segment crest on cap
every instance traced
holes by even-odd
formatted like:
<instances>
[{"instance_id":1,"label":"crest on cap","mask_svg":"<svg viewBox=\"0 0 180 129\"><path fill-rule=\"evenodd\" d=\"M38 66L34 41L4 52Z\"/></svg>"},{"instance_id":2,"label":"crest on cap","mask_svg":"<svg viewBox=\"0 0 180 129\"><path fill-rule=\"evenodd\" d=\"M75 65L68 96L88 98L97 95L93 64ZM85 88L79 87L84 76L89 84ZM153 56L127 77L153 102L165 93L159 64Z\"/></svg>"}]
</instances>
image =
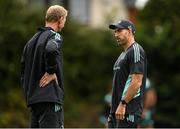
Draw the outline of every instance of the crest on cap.
<instances>
[{"instance_id":1,"label":"crest on cap","mask_svg":"<svg viewBox=\"0 0 180 129\"><path fill-rule=\"evenodd\" d=\"M118 23L119 24L123 21L121 20L119 20Z\"/></svg>"},{"instance_id":2,"label":"crest on cap","mask_svg":"<svg viewBox=\"0 0 180 129\"><path fill-rule=\"evenodd\" d=\"M128 29L130 29L132 32L132 26L130 25L129 24Z\"/></svg>"}]
</instances>

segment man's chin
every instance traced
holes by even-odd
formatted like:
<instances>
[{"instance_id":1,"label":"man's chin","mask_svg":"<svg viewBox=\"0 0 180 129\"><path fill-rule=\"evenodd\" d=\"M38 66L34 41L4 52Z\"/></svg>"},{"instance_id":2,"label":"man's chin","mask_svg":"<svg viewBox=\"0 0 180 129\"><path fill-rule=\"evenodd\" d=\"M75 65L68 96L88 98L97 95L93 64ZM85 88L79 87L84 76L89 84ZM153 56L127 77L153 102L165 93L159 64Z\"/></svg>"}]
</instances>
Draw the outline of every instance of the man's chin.
<instances>
[{"instance_id":1,"label":"man's chin","mask_svg":"<svg viewBox=\"0 0 180 129\"><path fill-rule=\"evenodd\" d=\"M122 42L118 41L117 42L118 45L122 45Z\"/></svg>"}]
</instances>

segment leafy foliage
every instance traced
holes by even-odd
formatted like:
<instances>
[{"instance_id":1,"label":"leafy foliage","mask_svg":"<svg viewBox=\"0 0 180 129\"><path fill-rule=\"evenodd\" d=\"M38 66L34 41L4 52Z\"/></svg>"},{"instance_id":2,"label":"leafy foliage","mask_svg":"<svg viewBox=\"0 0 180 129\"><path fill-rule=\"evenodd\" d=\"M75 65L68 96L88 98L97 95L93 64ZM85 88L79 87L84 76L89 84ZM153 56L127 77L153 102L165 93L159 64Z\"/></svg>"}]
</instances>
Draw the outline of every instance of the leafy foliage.
<instances>
[{"instance_id":1,"label":"leafy foliage","mask_svg":"<svg viewBox=\"0 0 180 129\"><path fill-rule=\"evenodd\" d=\"M112 74L112 66L115 60L118 55L117 53L118 51L114 44L113 36L109 33L104 31L98 30L94 30L82 25L67 23L66 27L62 33L64 38L64 55L65 81L66 90L67 90L65 102L65 107L69 109L66 110L68 115L66 120L69 122L70 127L88 127L86 126L92 127L95 119L97 124L98 121L98 113L101 109L97 107L101 106L100 105L104 95L108 92ZM83 122L79 125L77 121L74 125L74 120L70 120L74 118L73 115L78 116L80 113L82 118L78 121L87 120ZM83 104L77 104L80 100ZM93 119L91 115L97 116ZM84 117L83 117L87 115L87 119L84 119ZM74 109L78 109L75 112ZM65 117L66 118L66 114Z\"/></svg>"},{"instance_id":2,"label":"leafy foliage","mask_svg":"<svg viewBox=\"0 0 180 129\"><path fill-rule=\"evenodd\" d=\"M178 102L179 101L177 96L179 96L178 91L179 91L180 75L180 68L178 64L180 57L180 32L179 34L180 27L179 22L180 24L180 12L177 10L180 5L180 1L153 0L150 0L146 7L140 13L140 18L139 29L140 31L138 35L138 40L142 42L146 50L148 56L149 62L148 66L149 66L148 72L150 77L154 83L155 88L157 89L158 95L157 113L156 118L156 127L179 127L180 109Z\"/></svg>"},{"instance_id":3,"label":"leafy foliage","mask_svg":"<svg viewBox=\"0 0 180 129\"><path fill-rule=\"evenodd\" d=\"M27 122L29 118L27 110L24 101L24 97L19 82L20 64L20 60L21 54L23 47L27 40L32 34L35 30L36 26L40 23L42 24L40 20L40 15L31 11L26 11L26 6L21 1L17 0L1 0L0 3L0 31L0 52L1 50L0 59L0 78L1 82L0 93L0 105L1 103L0 112L0 127L27 127ZM31 21L29 19L33 19L33 22Z\"/></svg>"}]
</instances>

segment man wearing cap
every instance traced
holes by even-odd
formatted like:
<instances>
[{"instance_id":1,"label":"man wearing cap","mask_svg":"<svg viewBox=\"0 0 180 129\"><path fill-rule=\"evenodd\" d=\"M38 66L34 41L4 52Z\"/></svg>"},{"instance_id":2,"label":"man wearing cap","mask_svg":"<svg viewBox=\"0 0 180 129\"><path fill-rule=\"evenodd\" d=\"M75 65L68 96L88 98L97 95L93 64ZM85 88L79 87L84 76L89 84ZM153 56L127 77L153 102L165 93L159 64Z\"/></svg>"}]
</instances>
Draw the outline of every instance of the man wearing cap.
<instances>
[{"instance_id":1,"label":"man wearing cap","mask_svg":"<svg viewBox=\"0 0 180 129\"><path fill-rule=\"evenodd\" d=\"M129 127L136 128L138 123L140 120L143 107L143 96L146 78L146 56L145 52L141 46L136 42L134 37L135 33L135 28L134 24L130 21L126 20L122 20L118 22L119 23L109 25L109 28L114 30L114 35L119 45L123 46L123 51L120 55L115 63L113 68L114 74L113 79L112 98L110 114L108 120L108 127L111 128L119 128L124 127L128 128Z\"/></svg>"}]
</instances>

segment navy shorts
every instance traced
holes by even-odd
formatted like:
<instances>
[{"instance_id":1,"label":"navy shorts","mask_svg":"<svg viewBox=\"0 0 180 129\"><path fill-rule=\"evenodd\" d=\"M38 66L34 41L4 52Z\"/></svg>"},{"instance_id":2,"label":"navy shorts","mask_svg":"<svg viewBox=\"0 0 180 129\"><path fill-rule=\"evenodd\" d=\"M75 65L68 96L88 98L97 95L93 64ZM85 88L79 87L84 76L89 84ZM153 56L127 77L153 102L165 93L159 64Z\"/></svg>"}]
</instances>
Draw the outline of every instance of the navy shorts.
<instances>
[{"instance_id":1,"label":"navy shorts","mask_svg":"<svg viewBox=\"0 0 180 129\"><path fill-rule=\"evenodd\" d=\"M139 121L140 117L131 115L125 115L125 119L123 120L116 120L114 112L113 114L110 114L108 118L108 128L137 128L137 122Z\"/></svg>"},{"instance_id":2,"label":"navy shorts","mask_svg":"<svg viewBox=\"0 0 180 129\"><path fill-rule=\"evenodd\" d=\"M31 120L30 127L33 128L64 128L64 113L62 105L56 103L46 102L42 102L40 103L34 104L30 106L31 108Z\"/></svg>"}]
</instances>

